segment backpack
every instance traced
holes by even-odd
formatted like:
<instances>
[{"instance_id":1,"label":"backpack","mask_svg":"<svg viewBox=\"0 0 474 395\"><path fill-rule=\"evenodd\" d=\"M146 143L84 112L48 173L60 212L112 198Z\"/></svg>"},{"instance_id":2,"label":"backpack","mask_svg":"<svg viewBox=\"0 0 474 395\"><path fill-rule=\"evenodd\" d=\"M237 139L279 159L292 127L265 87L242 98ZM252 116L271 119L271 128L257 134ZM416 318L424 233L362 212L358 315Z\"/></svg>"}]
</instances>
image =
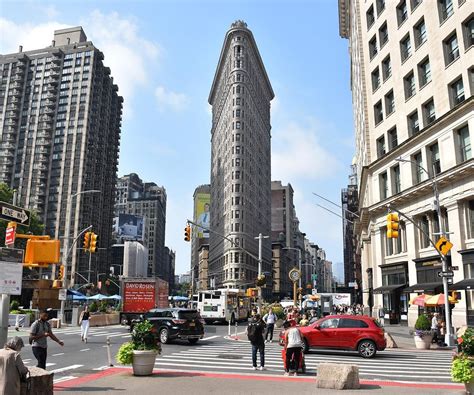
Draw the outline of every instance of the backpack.
<instances>
[{"instance_id":1,"label":"backpack","mask_svg":"<svg viewBox=\"0 0 474 395\"><path fill-rule=\"evenodd\" d=\"M29 339L29 343L31 346L34 341L33 337L31 336L37 336L37 335L39 331L39 326L41 322L40 321L42 320L36 320L35 323L37 323L35 332L31 334L30 333ZM51 331L50 326L48 322L46 322L48 332L50 332ZM34 326L34 323L33 324Z\"/></svg>"},{"instance_id":2,"label":"backpack","mask_svg":"<svg viewBox=\"0 0 474 395\"><path fill-rule=\"evenodd\" d=\"M250 322L247 328L247 336L249 341L253 342L257 342L259 339L259 326L260 326L259 322L255 321L256 322Z\"/></svg>"}]
</instances>

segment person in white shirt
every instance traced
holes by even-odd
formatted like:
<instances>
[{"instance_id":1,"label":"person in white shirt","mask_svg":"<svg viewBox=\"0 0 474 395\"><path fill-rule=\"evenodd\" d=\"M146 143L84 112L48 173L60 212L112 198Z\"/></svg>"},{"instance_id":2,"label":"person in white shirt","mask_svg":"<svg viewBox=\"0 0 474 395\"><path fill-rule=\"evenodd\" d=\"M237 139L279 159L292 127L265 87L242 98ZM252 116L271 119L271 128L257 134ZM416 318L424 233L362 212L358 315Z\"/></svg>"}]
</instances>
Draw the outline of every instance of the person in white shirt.
<instances>
[{"instance_id":1,"label":"person in white shirt","mask_svg":"<svg viewBox=\"0 0 474 395\"><path fill-rule=\"evenodd\" d=\"M284 328L286 329L285 338L286 359L285 368L285 376L289 376L290 372L294 372L294 376L297 376L297 372L299 364L301 357L302 350L304 346L303 336L297 327L290 327L290 322L284 322ZM292 359L293 361L293 367L292 364Z\"/></svg>"},{"instance_id":2,"label":"person in white shirt","mask_svg":"<svg viewBox=\"0 0 474 395\"><path fill-rule=\"evenodd\" d=\"M438 313L434 313L432 318L431 325L431 329L434 333L433 340L432 338L432 343L438 343L439 339L439 330Z\"/></svg>"},{"instance_id":3,"label":"person in white shirt","mask_svg":"<svg viewBox=\"0 0 474 395\"><path fill-rule=\"evenodd\" d=\"M272 342L273 338L274 326L277 319L277 317L273 312L271 307L266 315L264 315L263 320L266 324L267 328L265 336L265 343Z\"/></svg>"}]
</instances>

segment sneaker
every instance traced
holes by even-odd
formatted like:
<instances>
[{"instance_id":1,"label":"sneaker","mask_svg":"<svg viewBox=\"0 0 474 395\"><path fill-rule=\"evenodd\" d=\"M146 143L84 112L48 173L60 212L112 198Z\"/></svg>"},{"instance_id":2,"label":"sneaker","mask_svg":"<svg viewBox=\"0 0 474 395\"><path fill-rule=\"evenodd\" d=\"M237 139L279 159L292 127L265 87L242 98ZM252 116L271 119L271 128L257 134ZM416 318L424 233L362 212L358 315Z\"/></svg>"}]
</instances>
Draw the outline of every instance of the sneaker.
<instances>
[{"instance_id":1,"label":"sneaker","mask_svg":"<svg viewBox=\"0 0 474 395\"><path fill-rule=\"evenodd\" d=\"M257 367L255 366L252 367L253 370L257 370Z\"/></svg>"},{"instance_id":2,"label":"sneaker","mask_svg":"<svg viewBox=\"0 0 474 395\"><path fill-rule=\"evenodd\" d=\"M85 337L84 342L87 343L87 338L86 339Z\"/></svg>"},{"instance_id":3,"label":"sneaker","mask_svg":"<svg viewBox=\"0 0 474 395\"><path fill-rule=\"evenodd\" d=\"M259 370L262 371L266 370L265 367L261 366L260 366Z\"/></svg>"},{"instance_id":4,"label":"sneaker","mask_svg":"<svg viewBox=\"0 0 474 395\"><path fill-rule=\"evenodd\" d=\"M284 375L285 376L289 376L290 375L289 372L285 372Z\"/></svg>"},{"instance_id":5,"label":"sneaker","mask_svg":"<svg viewBox=\"0 0 474 395\"><path fill-rule=\"evenodd\" d=\"M298 373L297 372L294 372L293 376L296 376L294 377L298 376Z\"/></svg>"}]
</instances>

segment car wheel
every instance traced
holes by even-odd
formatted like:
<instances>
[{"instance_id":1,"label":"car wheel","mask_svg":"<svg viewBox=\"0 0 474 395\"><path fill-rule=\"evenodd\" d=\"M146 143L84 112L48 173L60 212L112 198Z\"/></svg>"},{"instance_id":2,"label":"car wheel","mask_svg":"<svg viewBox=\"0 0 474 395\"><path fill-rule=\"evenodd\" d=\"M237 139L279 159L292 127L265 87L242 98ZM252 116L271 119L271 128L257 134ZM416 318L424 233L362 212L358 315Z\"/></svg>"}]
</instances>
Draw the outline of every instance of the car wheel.
<instances>
[{"instance_id":1,"label":"car wheel","mask_svg":"<svg viewBox=\"0 0 474 395\"><path fill-rule=\"evenodd\" d=\"M191 344L195 344L197 343L199 339L197 338L191 338L193 339L188 339L188 342Z\"/></svg>"},{"instance_id":2,"label":"car wheel","mask_svg":"<svg viewBox=\"0 0 474 395\"><path fill-rule=\"evenodd\" d=\"M305 354L309 352L309 345L306 339L304 339L303 342L304 342L303 353L305 353Z\"/></svg>"},{"instance_id":3,"label":"car wheel","mask_svg":"<svg viewBox=\"0 0 474 395\"><path fill-rule=\"evenodd\" d=\"M376 351L377 352L375 343L371 340L363 340L359 343L358 347L358 351L360 356L364 358L372 358L376 355Z\"/></svg>"},{"instance_id":4,"label":"car wheel","mask_svg":"<svg viewBox=\"0 0 474 395\"><path fill-rule=\"evenodd\" d=\"M169 334L168 329L164 328L160 330L159 334L160 342L163 344L165 344L169 342Z\"/></svg>"}]
</instances>

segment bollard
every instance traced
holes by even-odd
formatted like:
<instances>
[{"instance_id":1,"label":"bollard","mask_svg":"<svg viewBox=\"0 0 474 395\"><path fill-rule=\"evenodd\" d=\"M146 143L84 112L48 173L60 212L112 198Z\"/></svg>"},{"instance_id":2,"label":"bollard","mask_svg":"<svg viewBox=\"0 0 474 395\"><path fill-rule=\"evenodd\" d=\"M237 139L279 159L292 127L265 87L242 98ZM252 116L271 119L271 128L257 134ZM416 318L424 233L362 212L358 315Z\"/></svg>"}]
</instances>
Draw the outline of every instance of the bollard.
<instances>
[{"instance_id":1,"label":"bollard","mask_svg":"<svg viewBox=\"0 0 474 395\"><path fill-rule=\"evenodd\" d=\"M16 316L15 328L18 332L20 325L20 316L18 313Z\"/></svg>"},{"instance_id":2,"label":"bollard","mask_svg":"<svg viewBox=\"0 0 474 395\"><path fill-rule=\"evenodd\" d=\"M232 321L228 320L228 336L231 336L231 322Z\"/></svg>"},{"instance_id":3,"label":"bollard","mask_svg":"<svg viewBox=\"0 0 474 395\"><path fill-rule=\"evenodd\" d=\"M235 321L235 336L237 339L237 331L238 325L237 321Z\"/></svg>"},{"instance_id":4,"label":"bollard","mask_svg":"<svg viewBox=\"0 0 474 395\"><path fill-rule=\"evenodd\" d=\"M107 337L106 346L107 344L107 351L109 366L112 367L113 365L111 356L110 345L110 339L111 338Z\"/></svg>"}]
</instances>

